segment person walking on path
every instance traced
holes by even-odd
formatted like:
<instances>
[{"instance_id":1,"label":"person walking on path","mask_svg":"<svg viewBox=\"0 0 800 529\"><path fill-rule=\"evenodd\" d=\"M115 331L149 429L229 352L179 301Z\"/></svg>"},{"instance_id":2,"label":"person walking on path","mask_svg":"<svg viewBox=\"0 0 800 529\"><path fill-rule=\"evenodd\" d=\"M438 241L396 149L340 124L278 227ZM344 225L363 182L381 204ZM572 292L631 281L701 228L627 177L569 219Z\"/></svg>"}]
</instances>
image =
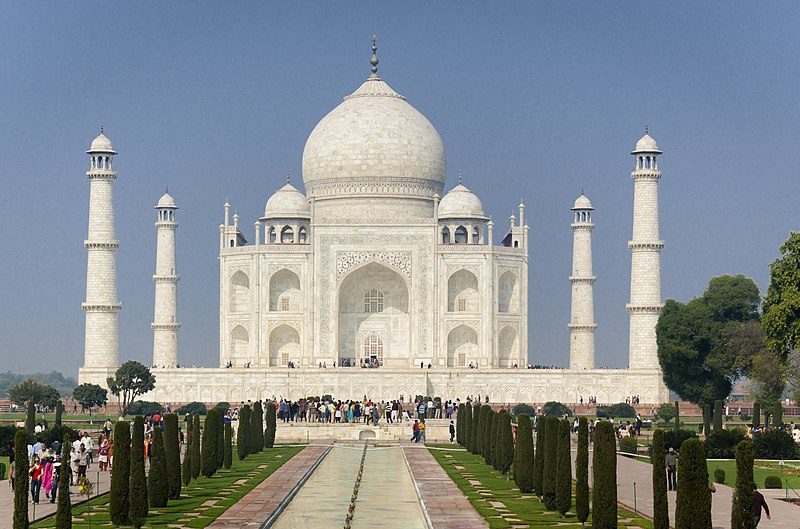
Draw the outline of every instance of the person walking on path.
<instances>
[{"instance_id":1,"label":"person walking on path","mask_svg":"<svg viewBox=\"0 0 800 529\"><path fill-rule=\"evenodd\" d=\"M412 436L410 440L416 443L419 442L419 421L417 420L416 419L412 427Z\"/></svg>"},{"instance_id":2,"label":"person walking on path","mask_svg":"<svg viewBox=\"0 0 800 529\"><path fill-rule=\"evenodd\" d=\"M766 515L768 520L771 520L771 517L769 509L764 497L757 489L757 485L753 482L753 510L755 521L755 527L757 527L761 519L762 513L762 507Z\"/></svg>"},{"instance_id":3,"label":"person walking on path","mask_svg":"<svg viewBox=\"0 0 800 529\"><path fill-rule=\"evenodd\" d=\"M39 499L41 487L41 483L43 468L38 456L35 456L33 463L30 468L29 473L31 480L30 490L31 494L31 501L36 504L39 504Z\"/></svg>"},{"instance_id":4,"label":"person walking on path","mask_svg":"<svg viewBox=\"0 0 800 529\"><path fill-rule=\"evenodd\" d=\"M450 442L453 443L454 442L456 430L455 429L454 421L451 420L450 423L449 428L450 438Z\"/></svg>"},{"instance_id":5,"label":"person walking on path","mask_svg":"<svg viewBox=\"0 0 800 529\"><path fill-rule=\"evenodd\" d=\"M677 455L673 447L670 447L668 453L665 457L665 459L667 470L667 477L668 491L672 491L677 490L676 475L676 471Z\"/></svg>"}]
</instances>

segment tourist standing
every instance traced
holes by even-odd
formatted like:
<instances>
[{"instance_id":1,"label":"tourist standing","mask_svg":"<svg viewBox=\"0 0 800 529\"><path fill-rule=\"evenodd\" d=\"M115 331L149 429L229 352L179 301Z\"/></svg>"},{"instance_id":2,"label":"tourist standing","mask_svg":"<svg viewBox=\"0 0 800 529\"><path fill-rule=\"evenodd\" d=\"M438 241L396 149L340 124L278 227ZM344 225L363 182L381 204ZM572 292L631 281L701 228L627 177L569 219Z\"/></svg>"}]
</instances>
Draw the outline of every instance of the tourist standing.
<instances>
[{"instance_id":1,"label":"tourist standing","mask_svg":"<svg viewBox=\"0 0 800 529\"><path fill-rule=\"evenodd\" d=\"M30 488L32 500L34 504L38 504L41 486L41 482L43 470L43 467L38 456L34 456L33 464L30 467L29 474L31 478L31 484Z\"/></svg>"},{"instance_id":2,"label":"tourist standing","mask_svg":"<svg viewBox=\"0 0 800 529\"><path fill-rule=\"evenodd\" d=\"M760 521L762 514L762 508L766 513L768 520L771 520L771 517L768 506L765 500L763 495L757 490L757 486L755 482L753 484L753 508L755 527L757 527Z\"/></svg>"},{"instance_id":3,"label":"tourist standing","mask_svg":"<svg viewBox=\"0 0 800 529\"><path fill-rule=\"evenodd\" d=\"M454 421L451 420L450 423L449 428L450 438L450 442L453 443L454 442L456 430L455 429Z\"/></svg>"},{"instance_id":4,"label":"tourist standing","mask_svg":"<svg viewBox=\"0 0 800 529\"><path fill-rule=\"evenodd\" d=\"M667 468L667 482L669 491L673 491L677 489L676 480L676 473L677 455L673 447L670 447L668 453L665 457L666 466Z\"/></svg>"}]
</instances>

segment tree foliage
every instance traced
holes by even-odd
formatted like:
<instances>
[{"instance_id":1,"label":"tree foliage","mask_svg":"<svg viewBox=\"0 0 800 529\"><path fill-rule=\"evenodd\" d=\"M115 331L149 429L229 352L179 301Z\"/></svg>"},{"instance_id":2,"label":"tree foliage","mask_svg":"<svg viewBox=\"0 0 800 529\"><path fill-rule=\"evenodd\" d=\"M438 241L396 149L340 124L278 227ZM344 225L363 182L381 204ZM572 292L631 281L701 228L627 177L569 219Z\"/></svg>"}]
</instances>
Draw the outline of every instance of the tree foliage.
<instances>
[{"instance_id":1,"label":"tree foliage","mask_svg":"<svg viewBox=\"0 0 800 529\"><path fill-rule=\"evenodd\" d=\"M29 437L32 437L35 431L36 413L36 408L33 400L29 400L27 404L26 416L25 427L27 433Z\"/></svg>"},{"instance_id":2,"label":"tree foliage","mask_svg":"<svg viewBox=\"0 0 800 529\"><path fill-rule=\"evenodd\" d=\"M128 422L118 421L114 426L114 470L111 476L111 485L109 511L112 523L117 526L129 524L128 512L129 508L129 501L131 442L130 427Z\"/></svg>"},{"instance_id":3,"label":"tree foliage","mask_svg":"<svg viewBox=\"0 0 800 529\"><path fill-rule=\"evenodd\" d=\"M497 422L497 413L490 408L488 418L488 423L489 427L486 431L484 454L484 460L487 464L492 466L497 469L496 464L494 460L498 435L499 420Z\"/></svg>"},{"instance_id":4,"label":"tree foliage","mask_svg":"<svg viewBox=\"0 0 800 529\"><path fill-rule=\"evenodd\" d=\"M77 385L77 381L73 378L66 378L59 372L55 370L49 373L17 374L8 371L0 374L0 398L10 398L7 393L10 388L24 381L29 379L54 388L62 395L69 395Z\"/></svg>"},{"instance_id":5,"label":"tree foliage","mask_svg":"<svg viewBox=\"0 0 800 529\"><path fill-rule=\"evenodd\" d=\"M461 439L461 443L467 451L470 451L470 447L469 443L470 439L470 434L472 418L472 407L470 403L464 404L463 415Z\"/></svg>"},{"instance_id":6,"label":"tree foliage","mask_svg":"<svg viewBox=\"0 0 800 529\"><path fill-rule=\"evenodd\" d=\"M753 494L753 476L754 452L752 444L748 440L743 440L737 445L736 452L736 465L737 471L735 488L733 493L731 519L731 529L754 529Z\"/></svg>"},{"instance_id":7,"label":"tree foliage","mask_svg":"<svg viewBox=\"0 0 800 529\"><path fill-rule=\"evenodd\" d=\"M602 421L597 424L594 435L593 452L593 466L592 525L593 529L617 529L617 489L616 456L616 443L613 428L610 422Z\"/></svg>"},{"instance_id":8,"label":"tree foliage","mask_svg":"<svg viewBox=\"0 0 800 529\"><path fill-rule=\"evenodd\" d=\"M470 434L470 446L469 448L470 452L476 455L480 453L480 448L479 441L480 437L479 433L481 428L480 422L481 418L480 412L481 408L481 404L478 401L472 404L472 420Z\"/></svg>"},{"instance_id":9,"label":"tree foliage","mask_svg":"<svg viewBox=\"0 0 800 529\"><path fill-rule=\"evenodd\" d=\"M653 434L650 459L652 466L652 475L653 497L654 504L653 511L653 521L654 529L669 529L669 513L667 491L667 486L665 472L666 465L665 458L664 431L660 429L656 429Z\"/></svg>"},{"instance_id":10,"label":"tree foliage","mask_svg":"<svg viewBox=\"0 0 800 529\"><path fill-rule=\"evenodd\" d=\"M571 410L565 405L560 402L553 401L549 401L544 404L542 411L545 416L549 416L562 417L566 414L570 415Z\"/></svg>"},{"instance_id":11,"label":"tree foliage","mask_svg":"<svg viewBox=\"0 0 800 529\"><path fill-rule=\"evenodd\" d=\"M195 480L199 477L202 465L201 458L200 440L202 435L201 424L199 415L193 415L192 418L193 423L192 426L193 435L190 449L192 453L190 462L191 466L191 477Z\"/></svg>"},{"instance_id":12,"label":"tree foliage","mask_svg":"<svg viewBox=\"0 0 800 529\"><path fill-rule=\"evenodd\" d=\"M249 405L245 405L239 412L238 418L237 439L237 453L240 460L245 459L249 453L250 435L250 409Z\"/></svg>"},{"instance_id":13,"label":"tree foliage","mask_svg":"<svg viewBox=\"0 0 800 529\"><path fill-rule=\"evenodd\" d=\"M722 431L723 425L723 403L721 400L717 400L714 402L713 421L713 428L714 432Z\"/></svg>"},{"instance_id":14,"label":"tree foliage","mask_svg":"<svg viewBox=\"0 0 800 529\"><path fill-rule=\"evenodd\" d=\"M544 417L539 416L536 421L536 438L534 458L533 481L533 491L541 498L543 494L544 456L546 422Z\"/></svg>"},{"instance_id":15,"label":"tree foliage","mask_svg":"<svg viewBox=\"0 0 800 529\"><path fill-rule=\"evenodd\" d=\"M101 406L106 405L108 392L105 388L103 388L96 384L85 383L76 387L73 391L72 398L81 405L83 409L91 409L97 406Z\"/></svg>"},{"instance_id":16,"label":"tree foliage","mask_svg":"<svg viewBox=\"0 0 800 529\"><path fill-rule=\"evenodd\" d=\"M139 362L135 361L127 361L117 369L114 377L107 378L107 384L113 395L117 396L122 410L121 416L125 416L131 403L139 396L152 390L155 386L155 377L147 367Z\"/></svg>"},{"instance_id":17,"label":"tree foliage","mask_svg":"<svg viewBox=\"0 0 800 529\"><path fill-rule=\"evenodd\" d=\"M148 496L147 483L145 474L144 447L144 424L142 416L138 416L134 419L131 445L130 468L129 502L128 517L131 524L138 529L143 525L149 513L148 504ZM115 460L115 468L117 463Z\"/></svg>"},{"instance_id":18,"label":"tree foliage","mask_svg":"<svg viewBox=\"0 0 800 529\"><path fill-rule=\"evenodd\" d=\"M180 497L181 481L181 470L178 419L176 414L171 413L164 416L164 448L166 460L166 471L168 487L168 499L177 499Z\"/></svg>"},{"instance_id":19,"label":"tree foliage","mask_svg":"<svg viewBox=\"0 0 800 529\"><path fill-rule=\"evenodd\" d=\"M578 437L575 475L576 473L575 500L576 514L579 522L583 524L587 521L590 513L589 498L588 467L589 460L588 449L589 442L588 435L588 421L586 417L580 417L578 427Z\"/></svg>"},{"instance_id":20,"label":"tree foliage","mask_svg":"<svg viewBox=\"0 0 800 529\"><path fill-rule=\"evenodd\" d=\"M258 399L253 405L252 411L250 417L250 432L251 436L250 443L250 453L258 453L263 450L264 442L264 433L263 410L261 403Z\"/></svg>"},{"instance_id":21,"label":"tree foliage","mask_svg":"<svg viewBox=\"0 0 800 529\"><path fill-rule=\"evenodd\" d=\"M223 467L225 454L224 445L224 426L225 422L224 420L225 412L220 408L214 408L215 411L213 412L217 422L216 430L217 436L216 457L217 455L216 464L216 471Z\"/></svg>"},{"instance_id":22,"label":"tree foliage","mask_svg":"<svg viewBox=\"0 0 800 529\"><path fill-rule=\"evenodd\" d=\"M157 508L167 506L170 491L169 486L166 456L163 435L160 427L157 426L153 428L152 456L150 459L150 466L148 478L148 492L149 506Z\"/></svg>"},{"instance_id":23,"label":"tree foliage","mask_svg":"<svg viewBox=\"0 0 800 529\"><path fill-rule=\"evenodd\" d=\"M62 417L64 409L64 403L59 399L56 403L55 418L54 422L55 426L61 426L62 422Z\"/></svg>"},{"instance_id":24,"label":"tree foliage","mask_svg":"<svg viewBox=\"0 0 800 529\"><path fill-rule=\"evenodd\" d=\"M276 409L274 403L268 400L266 407L266 413L265 417L266 421L266 425L264 443L265 448L272 448L274 445L277 424L276 423Z\"/></svg>"},{"instance_id":25,"label":"tree foliage","mask_svg":"<svg viewBox=\"0 0 800 529\"><path fill-rule=\"evenodd\" d=\"M533 469L534 455L533 434L531 420L527 415L524 414L517 417L518 422L514 462L514 479L521 493L530 493L533 489Z\"/></svg>"},{"instance_id":26,"label":"tree foliage","mask_svg":"<svg viewBox=\"0 0 800 529\"><path fill-rule=\"evenodd\" d=\"M217 466L218 435L217 431L219 426L217 417L214 409L211 409L206 416L203 429L201 449L202 473L205 477L209 478L216 472Z\"/></svg>"},{"instance_id":27,"label":"tree foliage","mask_svg":"<svg viewBox=\"0 0 800 529\"><path fill-rule=\"evenodd\" d=\"M556 510L556 478L559 431L559 418L550 416L546 418L543 477L543 489L542 498L544 503L548 510Z\"/></svg>"},{"instance_id":28,"label":"tree foliage","mask_svg":"<svg viewBox=\"0 0 800 529\"><path fill-rule=\"evenodd\" d=\"M700 440L692 438L684 442L681 448L678 460L677 477L677 492L675 518L675 529L711 529L712 525L711 516L711 492L709 488L709 479L704 447Z\"/></svg>"},{"instance_id":29,"label":"tree foliage","mask_svg":"<svg viewBox=\"0 0 800 529\"><path fill-rule=\"evenodd\" d=\"M464 411L465 407L463 403L458 405L457 409L456 418L456 443L463 446L464 415Z\"/></svg>"},{"instance_id":30,"label":"tree foliage","mask_svg":"<svg viewBox=\"0 0 800 529\"><path fill-rule=\"evenodd\" d=\"M36 381L31 378L12 387L7 390L7 397L14 403L21 406L28 404L30 402L36 405L42 405L54 408L60 396L59 392L53 387Z\"/></svg>"},{"instance_id":31,"label":"tree foliage","mask_svg":"<svg viewBox=\"0 0 800 529\"><path fill-rule=\"evenodd\" d=\"M193 421L192 416L188 416L186 422L187 431L185 437L185 444L186 448L184 454L184 458L181 464L181 480L183 485L187 487L190 483L192 478L192 455Z\"/></svg>"},{"instance_id":32,"label":"tree foliage","mask_svg":"<svg viewBox=\"0 0 800 529\"><path fill-rule=\"evenodd\" d=\"M72 512L70 494L70 471L68 463L62 463L59 472L58 490L52 493L57 493L56 529L72 529ZM64 446L70 446L71 438L67 435L62 438Z\"/></svg>"},{"instance_id":33,"label":"tree foliage","mask_svg":"<svg viewBox=\"0 0 800 529\"><path fill-rule=\"evenodd\" d=\"M232 427L230 422L224 422L224 456L223 465L225 469L230 469L232 466Z\"/></svg>"},{"instance_id":34,"label":"tree foliage","mask_svg":"<svg viewBox=\"0 0 800 529\"><path fill-rule=\"evenodd\" d=\"M567 418L560 421L558 430L556 476L555 491L555 506L558 512L564 517L571 507L572 485L571 448L570 438L571 424Z\"/></svg>"},{"instance_id":35,"label":"tree foliage","mask_svg":"<svg viewBox=\"0 0 800 529\"><path fill-rule=\"evenodd\" d=\"M29 487L27 459L23 458L22 453L27 455L28 435L25 430L18 430L15 435L14 442L15 449L14 451L18 456L18 461L15 466L14 508L13 517L13 529L28 529L29 525L28 504L28 491Z\"/></svg>"},{"instance_id":36,"label":"tree foliage","mask_svg":"<svg viewBox=\"0 0 800 529\"><path fill-rule=\"evenodd\" d=\"M763 311L762 324L769 349L780 354L785 358L789 353L800 348L800 232L792 232L789 237L780 247L781 256L770 264L770 283L762 307Z\"/></svg>"}]
</instances>

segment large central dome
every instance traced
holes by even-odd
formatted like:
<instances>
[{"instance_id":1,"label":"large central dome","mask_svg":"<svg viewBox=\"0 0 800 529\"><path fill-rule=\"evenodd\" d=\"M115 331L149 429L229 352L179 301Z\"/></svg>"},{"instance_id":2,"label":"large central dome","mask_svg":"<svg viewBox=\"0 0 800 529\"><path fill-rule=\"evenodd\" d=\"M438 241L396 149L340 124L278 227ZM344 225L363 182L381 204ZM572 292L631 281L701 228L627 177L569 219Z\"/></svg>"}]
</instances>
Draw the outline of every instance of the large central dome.
<instances>
[{"instance_id":1,"label":"large central dome","mask_svg":"<svg viewBox=\"0 0 800 529\"><path fill-rule=\"evenodd\" d=\"M394 203L392 207L401 207L397 200L404 200L407 206L404 210L391 212L404 216L428 216L432 214L432 199L434 194L441 194L446 176L446 160L442 142L432 123L374 73L370 78L321 120L311 132L304 149L302 166L304 183L309 197L315 199L315 211L326 217L336 216L347 217L372 213L373 200L363 200L381 197L383 204ZM343 200L362 205L349 214ZM334 202L339 213L333 213Z\"/></svg>"}]
</instances>

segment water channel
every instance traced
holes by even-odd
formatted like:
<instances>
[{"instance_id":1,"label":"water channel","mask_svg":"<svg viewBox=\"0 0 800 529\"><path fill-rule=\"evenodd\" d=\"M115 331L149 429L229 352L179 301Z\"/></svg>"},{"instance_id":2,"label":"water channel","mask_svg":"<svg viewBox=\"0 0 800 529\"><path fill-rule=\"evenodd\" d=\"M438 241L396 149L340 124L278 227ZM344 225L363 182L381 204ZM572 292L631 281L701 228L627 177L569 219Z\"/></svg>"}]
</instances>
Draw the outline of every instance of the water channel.
<instances>
[{"instance_id":1,"label":"water channel","mask_svg":"<svg viewBox=\"0 0 800 529\"><path fill-rule=\"evenodd\" d=\"M368 446L364 454L364 444L336 444L327 455L277 519L270 529L339 529L344 528L362 459L364 463L350 526L353 529L381 528L386 529L428 529L427 523L401 449L399 445Z\"/></svg>"}]
</instances>

